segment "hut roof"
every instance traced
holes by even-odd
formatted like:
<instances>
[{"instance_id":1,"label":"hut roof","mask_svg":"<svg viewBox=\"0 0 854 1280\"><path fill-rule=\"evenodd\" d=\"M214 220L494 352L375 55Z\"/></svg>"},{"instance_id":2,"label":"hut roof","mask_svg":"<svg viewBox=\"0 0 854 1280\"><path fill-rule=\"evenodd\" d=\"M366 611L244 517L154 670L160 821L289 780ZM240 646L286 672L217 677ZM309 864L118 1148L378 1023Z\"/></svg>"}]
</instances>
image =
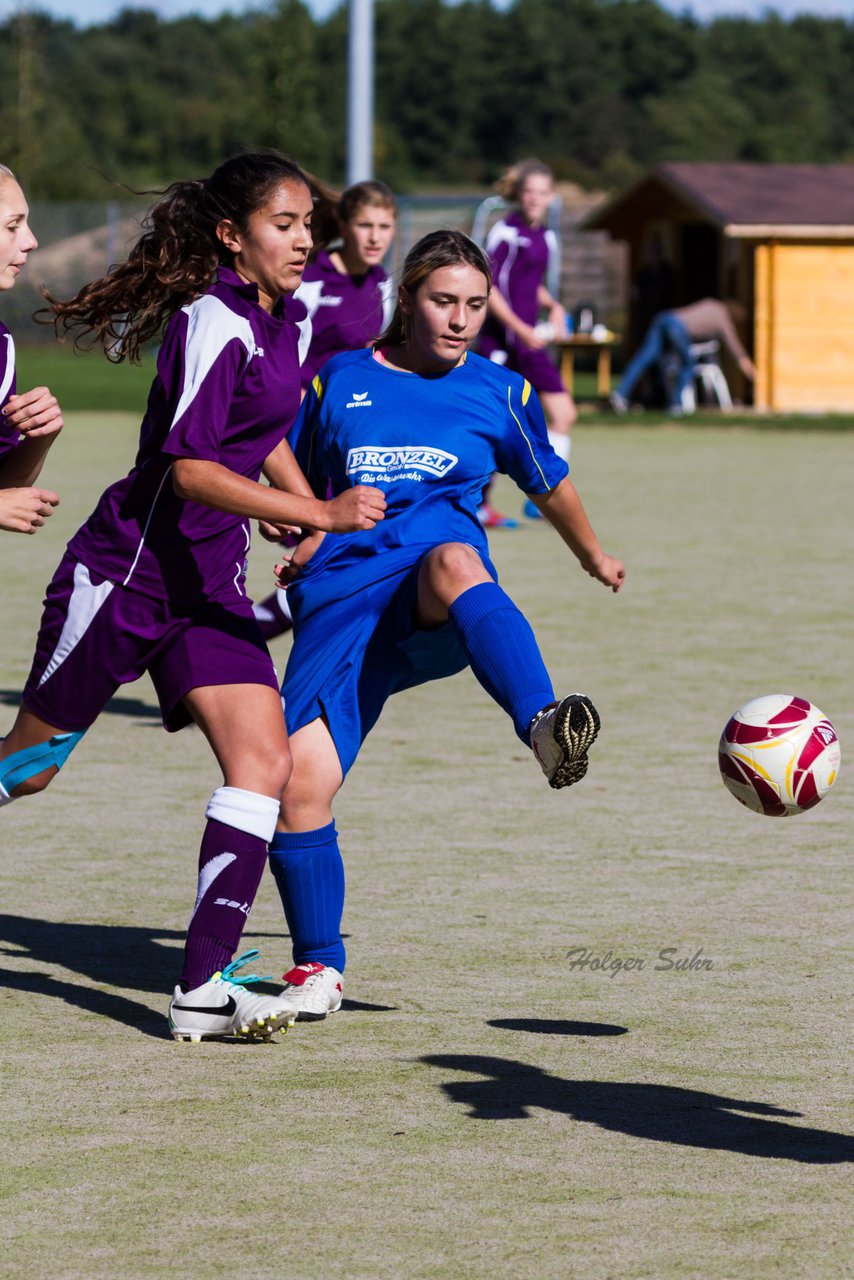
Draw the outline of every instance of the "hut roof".
<instances>
[{"instance_id":1,"label":"hut roof","mask_svg":"<svg viewBox=\"0 0 854 1280\"><path fill-rule=\"evenodd\" d=\"M837 237L854 235L854 164L834 165L723 163L667 163L661 164L634 185L588 217L584 229L609 229L618 234L628 208L642 192L656 186L662 186L702 219L714 223L730 236Z\"/></svg>"}]
</instances>

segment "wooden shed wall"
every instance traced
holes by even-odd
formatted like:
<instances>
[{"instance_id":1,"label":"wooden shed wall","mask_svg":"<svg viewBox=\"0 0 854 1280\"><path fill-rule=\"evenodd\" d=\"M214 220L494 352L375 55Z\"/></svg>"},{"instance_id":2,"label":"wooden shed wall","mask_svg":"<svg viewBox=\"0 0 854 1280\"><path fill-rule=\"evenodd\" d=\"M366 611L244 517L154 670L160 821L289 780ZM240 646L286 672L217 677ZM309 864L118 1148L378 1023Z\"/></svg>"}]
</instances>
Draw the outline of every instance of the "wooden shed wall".
<instances>
[{"instance_id":1,"label":"wooden shed wall","mask_svg":"<svg viewBox=\"0 0 854 1280\"><path fill-rule=\"evenodd\" d=\"M755 362L757 366L756 407L784 411L854 411L854 243L805 244L772 242L755 247Z\"/></svg>"}]
</instances>

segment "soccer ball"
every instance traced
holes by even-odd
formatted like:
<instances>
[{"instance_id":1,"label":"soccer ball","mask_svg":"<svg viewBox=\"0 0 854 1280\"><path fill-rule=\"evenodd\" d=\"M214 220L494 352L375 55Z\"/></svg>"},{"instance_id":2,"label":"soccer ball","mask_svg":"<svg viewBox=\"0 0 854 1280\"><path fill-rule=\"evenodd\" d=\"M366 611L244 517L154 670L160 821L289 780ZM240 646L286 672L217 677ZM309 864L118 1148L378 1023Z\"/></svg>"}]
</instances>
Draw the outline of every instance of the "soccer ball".
<instances>
[{"instance_id":1,"label":"soccer ball","mask_svg":"<svg viewBox=\"0 0 854 1280\"><path fill-rule=\"evenodd\" d=\"M827 794L838 774L841 757L840 745L833 725L818 708L805 699L788 694L771 694L751 700L734 713L725 726L719 743L718 760L723 782L736 799L755 812L771 816L789 816L813 807Z\"/></svg>"}]
</instances>

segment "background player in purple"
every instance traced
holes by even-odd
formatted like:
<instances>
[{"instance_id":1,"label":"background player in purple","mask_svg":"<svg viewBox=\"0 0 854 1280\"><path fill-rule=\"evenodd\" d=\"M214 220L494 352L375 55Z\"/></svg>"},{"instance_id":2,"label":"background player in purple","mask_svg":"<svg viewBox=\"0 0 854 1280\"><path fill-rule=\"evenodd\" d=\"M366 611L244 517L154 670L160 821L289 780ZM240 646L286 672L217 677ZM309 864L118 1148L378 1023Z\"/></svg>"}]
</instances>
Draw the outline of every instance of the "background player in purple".
<instances>
[{"instance_id":1,"label":"background player in purple","mask_svg":"<svg viewBox=\"0 0 854 1280\"><path fill-rule=\"evenodd\" d=\"M304 391L329 358L338 353L366 347L379 335L391 313L389 304L390 282L382 264L396 231L396 201L390 188L380 181L370 180L351 185L333 204L322 189L315 205L313 236L315 244L328 242L330 247L312 251L295 297L306 306L312 330L308 350L302 365L302 384ZM254 607L264 639L271 640L291 628L291 619L286 590L279 588Z\"/></svg>"},{"instance_id":2,"label":"background player in purple","mask_svg":"<svg viewBox=\"0 0 854 1280\"><path fill-rule=\"evenodd\" d=\"M53 491L35 486L47 453L63 426L62 414L55 398L45 386L16 395L15 346L11 332L0 322L0 529L33 534L50 515L60 499ZM29 226L29 209L23 192L9 167L0 164L0 292L13 288L32 251L39 244Z\"/></svg>"},{"instance_id":3,"label":"background player in purple","mask_svg":"<svg viewBox=\"0 0 854 1280\"><path fill-rule=\"evenodd\" d=\"M169 732L195 721L207 737L224 774L207 807L195 907L189 925L182 975L170 1005L170 1027L176 1039L238 1034L263 1039L291 1020L280 999L252 994L235 972L254 952L231 964L261 876L291 764L274 669L244 589L250 518L331 531L369 529L382 515L384 498L371 488L327 502L314 497L283 438L299 406L298 331L285 301L299 283L311 241L312 198L305 177L293 162L272 152L234 157L203 181L175 183L155 205L129 258L66 303L51 301L58 329L96 336L112 359L137 358L142 344L165 328L134 466L127 477L111 486L72 540L48 591L32 668L13 729L0 746L0 804L46 786L119 685L150 672Z\"/></svg>"},{"instance_id":4,"label":"background player in purple","mask_svg":"<svg viewBox=\"0 0 854 1280\"><path fill-rule=\"evenodd\" d=\"M386 519L373 530L335 538L309 538L294 552L298 570L293 582L295 638L282 690L295 767L282 801L283 827L270 844L270 857L291 934L295 967L285 974L285 994L296 1016L320 1019L341 1005L345 953L340 931L345 876L332 815L333 800L388 697L399 691L470 668L480 683L507 714L520 740L531 749L553 788L568 786L582 779L600 721L589 697L573 693L558 702L530 625L499 585L477 509L484 485L494 470L504 470L533 500L589 574L617 592L626 572L619 560L603 552L562 461L549 446L542 411L526 379L468 351L485 317L490 285L488 262L478 245L458 231L438 231L421 239L406 256L395 315L374 349L335 357L314 381L294 429L295 451L317 493L373 484L387 491Z\"/></svg>"},{"instance_id":5,"label":"background player in purple","mask_svg":"<svg viewBox=\"0 0 854 1280\"><path fill-rule=\"evenodd\" d=\"M515 207L491 227L486 244L494 282L489 304L489 315L483 329L478 348L481 354L522 374L533 386L543 407L553 448L565 460L569 458L571 430L577 415L575 405L547 351L547 338L535 331L540 313L546 310L549 324L557 334L565 330L566 315L561 303L550 295L544 281L551 255L557 252L555 233L543 226L554 194L553 174L546 164L530 158L513 166L496 185L500 195ZM531 518L540 518L536 508L528 502L524 512ZM481 515L486 525L493 524L488 507Z\"/></svg>"},{"instance_id":6,"label":"background player in purple","mask_svg":"<svg viewBox=\"0 0 854 1280\"><path fill-rule=\"evenodd\" d=\"M373 180L356 183L344 191L333 208L323 213L324 227L319 227L317 206L313 228L315 244L328 238L328 246L312 252L295 296L305 305L312 324L308 353L302 365L302 387L307 389L315 375L334 354L367 346L376 339L384 326L388 276L382 264L396 232L396 202L392 190L382 182Z\"/></svg>"}]
</instances>

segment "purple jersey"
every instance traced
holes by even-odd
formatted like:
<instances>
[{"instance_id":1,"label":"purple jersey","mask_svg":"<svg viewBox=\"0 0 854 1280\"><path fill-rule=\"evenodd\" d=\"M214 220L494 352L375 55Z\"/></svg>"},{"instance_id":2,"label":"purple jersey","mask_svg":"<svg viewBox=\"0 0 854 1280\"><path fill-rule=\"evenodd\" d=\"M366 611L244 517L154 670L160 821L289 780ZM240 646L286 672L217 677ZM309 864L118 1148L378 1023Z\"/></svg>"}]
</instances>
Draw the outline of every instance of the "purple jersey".
<instances>
[{"instance_id":1,"label":"purple jersey","mask_svg":"<svg viewBox=\"0 0 854 1280\"><path fill-rule=\"evenodd\" d=\"M217 280L206 293L174 314L167 325L143 422L135 465L127 477L105 491L94 512L69 543L69 549L88 569L140 593L183 605L243 595L250 531L248 519L180 498L171 484L171 465L176 458L208 459L257 482L264 462L285 436L300 405L297 320L305 316L302 305L281 301L271 316L258 303L257 286L243 282L230 268L220 267Z\"/></svg>"},{"instance_id":2,"label":"purple jersey","mask_svg":"<svg viewBox=\"0 0 854 1280\"><path fill-rule=\"evenodd\" d=\"M328 252L320 251L315 259L306 267L301 285L295 295L307 308L312 324L312 332L308 353L302 368L302 385L307 389L316 374L334 354L366 347L378 337L383 327L387 274L381 266L371 267L364 275L354 276L337 270Z\"/></svg>"},{"instance_id":3,"label":"purple jersey","mask_svg":"<svg viewBox=\"0 0 854 1280\"><path fill-rule=\"evenodd\" d=\"M519 212L512 212L492 226L485 246L490 262L495 287L518 317L532 327L536 325L539 311L538 291L547 270L551 255L557 252L557 238L552 230L528 225ZM492 315L487 315L478 344L478 350L481 354L522 374L539 393L563 393L565 389L555 366L545 350L534 350L527 347Z\"/></svg>"},{"instance_id":4,"label":"purple jersey","mask_svg":"<svg viewBox=\"0 0 854 1280\"><path fill-rule=\"evenodd\" d=\"M4 324L0 323L0 410L4 407L9 399L16 391L15 360L15 349L13 337ZM15 447L21 438L19 433L7 425L4 418L0 414L0 463Z\"/></svg>"},{"instance_id":5,"label":"purple jersey","mask_svg":"<svg viewBox=\"0 0 854 1280\"><path fill-rule=\"evenodd\" d=\"M537 322L539 307L537 296L539 287L544 279L551 255L557 252L557 242L554 232L548 229L529 226L519 212L512 212L491 227L485 246L492 270L494 284L516 315L532 327Z\"/></svg>"}]
</instances>

